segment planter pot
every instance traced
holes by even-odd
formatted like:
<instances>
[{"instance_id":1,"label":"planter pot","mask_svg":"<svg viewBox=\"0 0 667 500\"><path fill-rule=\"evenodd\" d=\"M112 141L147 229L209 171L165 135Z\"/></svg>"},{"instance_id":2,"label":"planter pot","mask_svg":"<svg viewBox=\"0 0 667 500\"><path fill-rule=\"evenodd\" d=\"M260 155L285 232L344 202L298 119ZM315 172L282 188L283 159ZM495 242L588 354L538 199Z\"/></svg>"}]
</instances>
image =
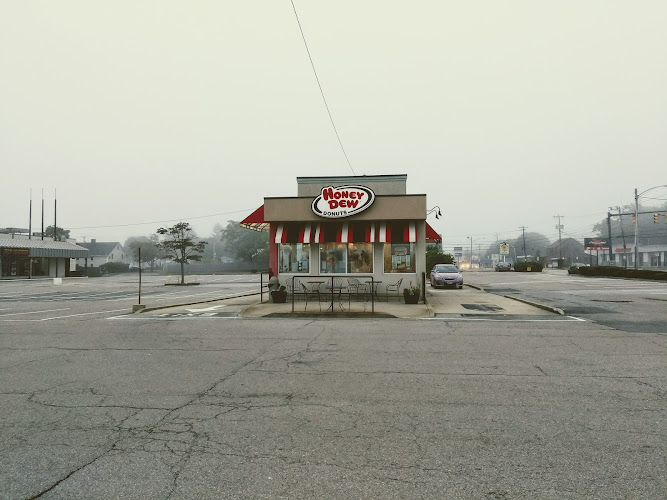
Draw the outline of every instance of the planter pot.
<instances>
[{"instance_id":1,"label":"planter pot","mask_svg":"<svg viewBox=\"0 0 667 500\"><path fill-rule=\"evenodd\" d=\"M275 290L271 292L272 299L274 303L285 303L286 301L287 296L287 292L284 290Z\"/></svg>"},{"instance_id":2,"label":"planter pot","mask_svg":"<svg viewBox=\"0 0 667 500\"><path fill-rule=\"evenodd\" d=\"M419 296L417 293L416 295L410 294L404 294L404 300L406 304L417 304L419 301Z\"/></svg>"}]
</instances>

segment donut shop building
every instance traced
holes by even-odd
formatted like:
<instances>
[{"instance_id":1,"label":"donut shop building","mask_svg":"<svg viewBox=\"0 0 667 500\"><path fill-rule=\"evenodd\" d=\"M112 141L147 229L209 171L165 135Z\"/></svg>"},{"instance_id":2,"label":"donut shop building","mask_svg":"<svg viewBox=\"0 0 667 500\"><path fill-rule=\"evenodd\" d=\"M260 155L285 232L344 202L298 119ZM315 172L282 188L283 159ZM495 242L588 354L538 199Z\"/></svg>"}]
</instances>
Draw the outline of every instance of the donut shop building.
<instances>
[{"instance_id":1,"label":"donut shop building","mask_svg":"<svg viewBox=\"0 0 667 500\"><path fill-rule=\"evenodd\" d=\"M258 230L269 229L269 267L284 285L297 276L350 277L357 275L372 276L375 281L393 285L403 277L401 288L420 285L425 271L426 243L440 241L440 236L426 223L427 203L426 194L407 194L406 189L407 175L320 177L297 177L297 197L266 197L263 205L241 222L242 227Z\"/></svg>"}]
</instances>

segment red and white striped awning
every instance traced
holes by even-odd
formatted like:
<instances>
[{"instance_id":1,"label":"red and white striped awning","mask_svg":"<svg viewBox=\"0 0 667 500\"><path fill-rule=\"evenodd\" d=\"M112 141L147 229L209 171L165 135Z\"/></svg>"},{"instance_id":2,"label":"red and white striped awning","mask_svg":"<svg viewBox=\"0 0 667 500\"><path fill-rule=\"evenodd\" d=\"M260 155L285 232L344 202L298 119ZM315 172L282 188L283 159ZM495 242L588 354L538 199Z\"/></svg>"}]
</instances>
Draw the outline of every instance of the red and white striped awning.
<instances>
[{"instance_id":1,"label":"red and white striped awning","mask_svg":"<svg viewBox=\"0 0 667 500\"><path fill-rule=\"evenodd\" d=\"M312 240L313 228L314 224L308 223L281 223L276 226L275 243L310 243Z\"/></svg>"},{"instance_id":2,"label":"red and white striped awning","mask_svg":"<svg viewBox=\"0 0 667 500\"><path fill-rule=\"evenodd\" d=\"M397 243L416 242L416 222L384 223L344 222L340 223L330 222L323 223L283 223L277 225L275 243L282 243L367 242L393 242ZM241 227L259 231L269 228L269 223L264 221L264 204L239 223ZM442 241L442 237L426 222L426 242Z\"/></svg>"},{"instance_id":3,"label":"red and white striped awning","mask_svg":"<svg viewBox=\"0 0 667 500\"><path fill-rule=\"evenodd\" d=\"M410 222L392 223L378 223L378 237L377 241L383 243L413 243L417 241L416 223L413 221Z\"/></svg>"},{"instance_id":4,"label":"red and white striped awning","mask_svg":"<svg viewBox=\"0 0 667 500\"><path fill-rule=\"evenodd\" d=\"M417 241L416 222L387 223L344 222L340 223L329 222L317 223L280 223L276 226L275 243L341 243L364 242L370 243L374 242L389 243L413 243Z\"/></svg>"}]
</instances>

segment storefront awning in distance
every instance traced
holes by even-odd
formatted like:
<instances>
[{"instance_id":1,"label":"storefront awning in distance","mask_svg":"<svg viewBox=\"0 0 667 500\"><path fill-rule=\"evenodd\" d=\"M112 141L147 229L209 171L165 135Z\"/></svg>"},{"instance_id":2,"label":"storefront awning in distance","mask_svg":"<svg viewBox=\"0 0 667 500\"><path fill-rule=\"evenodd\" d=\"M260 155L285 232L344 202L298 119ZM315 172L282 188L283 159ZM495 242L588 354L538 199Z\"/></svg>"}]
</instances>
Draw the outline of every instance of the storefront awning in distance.
<instances>
[{"instance_id":1,"label":"storefront awning in distance","mask_svg":"<svg viewBox=\"0 0 667 500\"><path fill-rule=\"evenodd\" d=\"M257 231L261 231L265 229L269 229L269 223L264 221L264 205L262 205L246 218L240 222L240 226L244 228L251 229Z\"/></svg>"},{"instance_id":2,"label":"storefront awning in distance","mask_svg":"<svg viewBox=\"0 0 667 500\"><path fill-rule=\"evenodd\" d=\"M72 243L55 241L48 239L43 240L39 239L0 237L0 248L3 254L9 254L20 255L17 250L28 250L26 257L68 258L84 258L88 257L89 253L88 249Z\"/></svg>"}]
</instances>

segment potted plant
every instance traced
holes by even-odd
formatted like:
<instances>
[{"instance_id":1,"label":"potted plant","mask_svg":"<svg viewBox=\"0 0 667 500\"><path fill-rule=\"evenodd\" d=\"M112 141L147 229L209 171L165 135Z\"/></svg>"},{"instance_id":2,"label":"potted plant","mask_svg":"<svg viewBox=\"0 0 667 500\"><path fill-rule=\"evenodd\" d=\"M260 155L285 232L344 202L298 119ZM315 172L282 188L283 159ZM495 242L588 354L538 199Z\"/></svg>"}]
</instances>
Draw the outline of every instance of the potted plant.
<instances>
[{"instance_id":1,"label":"potted plant","mask_svg":"<svg viewBox=\"0 0 667 500\"><path fill-rule=\"evenodd\" d=\"M419 286L413 286L411 281L409 286L403 289L404 300L406 304L417 304L419 300L421 290Z\"/></svg>"},{"instance_id":2,"label":"potted plant","mask_svg":"<svg viewBox=\"0 0 667 500\"><path fill-rule=\"evenodd\" d=\"M285 285L281 285L279 289L271 291L271 293L272 299L274 303L285 303L287 298L287 293Z\"/></svg>"}]
</instances>

